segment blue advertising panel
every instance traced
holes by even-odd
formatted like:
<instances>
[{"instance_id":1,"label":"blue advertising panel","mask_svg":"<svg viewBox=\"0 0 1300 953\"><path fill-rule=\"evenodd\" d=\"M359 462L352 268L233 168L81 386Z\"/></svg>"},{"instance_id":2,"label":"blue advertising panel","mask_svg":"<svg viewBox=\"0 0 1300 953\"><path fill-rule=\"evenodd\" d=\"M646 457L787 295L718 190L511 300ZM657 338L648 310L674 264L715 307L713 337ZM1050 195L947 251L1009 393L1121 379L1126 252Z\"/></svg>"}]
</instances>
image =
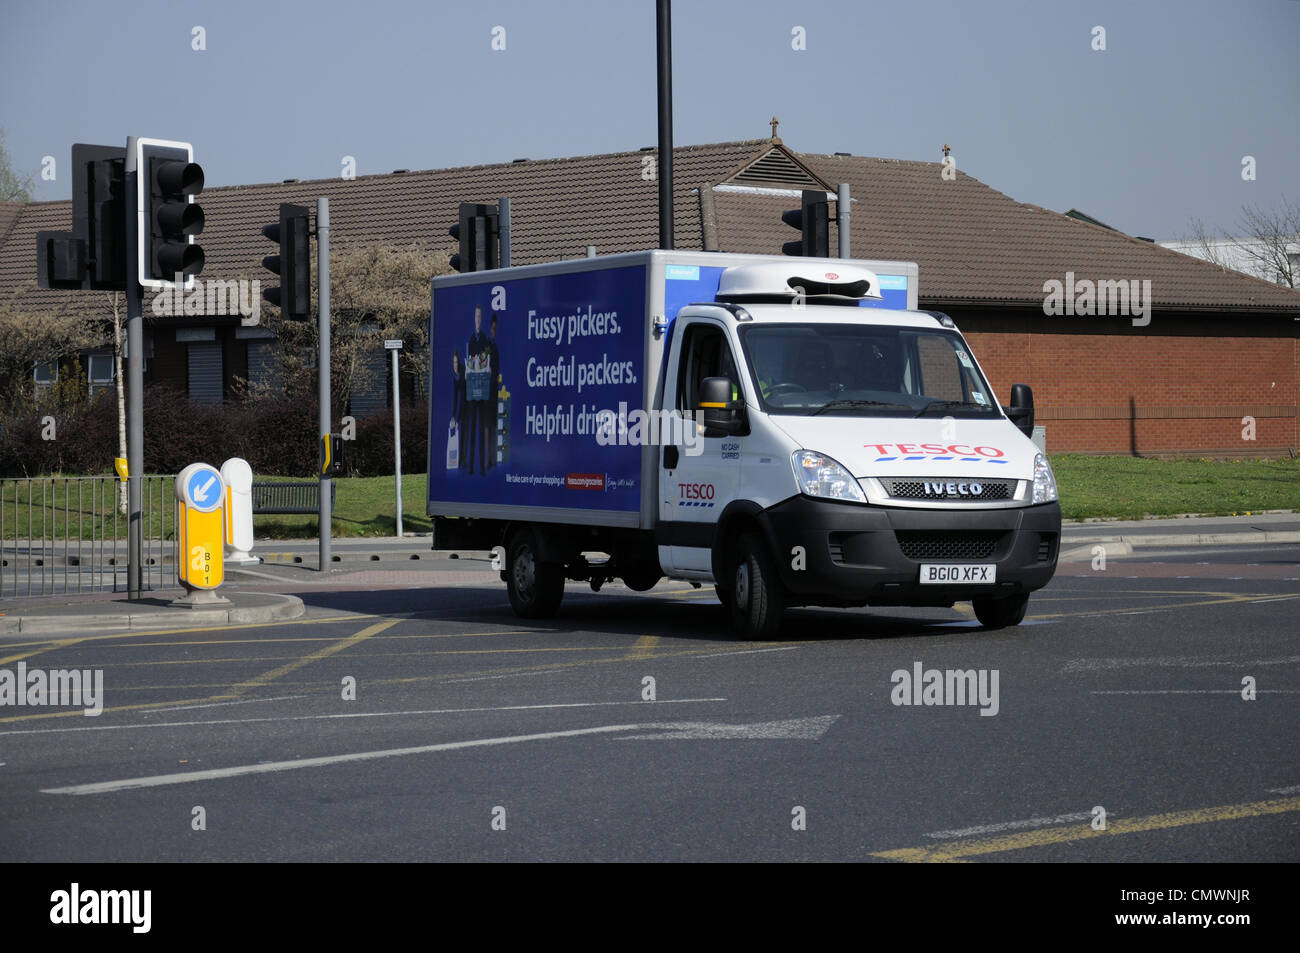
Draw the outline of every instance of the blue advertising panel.
<instances>
[{"instance_id":1,"label":"blue advertising panel","mask_svg":"<svg viewBox=\"0 0 1300 953\"><path fill-rule=\"evenodd\" d=\"M429 501L639 512L641 448L600 432L602 412L613 414L642 407L646 311L646 270L644 265L435 287L430 388L431 413Z\"/></svg>"}]
</instances>

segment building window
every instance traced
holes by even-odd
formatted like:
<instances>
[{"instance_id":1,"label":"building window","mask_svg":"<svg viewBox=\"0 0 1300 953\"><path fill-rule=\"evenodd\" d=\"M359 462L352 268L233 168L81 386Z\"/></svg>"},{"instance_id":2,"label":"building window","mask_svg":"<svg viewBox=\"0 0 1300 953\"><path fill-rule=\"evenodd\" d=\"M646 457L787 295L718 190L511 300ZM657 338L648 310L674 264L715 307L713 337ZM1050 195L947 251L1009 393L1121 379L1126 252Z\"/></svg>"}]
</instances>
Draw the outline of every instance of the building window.
<instances>
[{"instance_id":1,"label":"building window","mask_svg":"<svg viewBox=\"0 0 1300 953\"><path fill-rule=\"evenodd\" d=\"M114 362L111 354L93 354L88 356L88 379L89 393L92 398L113 386L114 374Z\"/></svg>"}]
</instances>

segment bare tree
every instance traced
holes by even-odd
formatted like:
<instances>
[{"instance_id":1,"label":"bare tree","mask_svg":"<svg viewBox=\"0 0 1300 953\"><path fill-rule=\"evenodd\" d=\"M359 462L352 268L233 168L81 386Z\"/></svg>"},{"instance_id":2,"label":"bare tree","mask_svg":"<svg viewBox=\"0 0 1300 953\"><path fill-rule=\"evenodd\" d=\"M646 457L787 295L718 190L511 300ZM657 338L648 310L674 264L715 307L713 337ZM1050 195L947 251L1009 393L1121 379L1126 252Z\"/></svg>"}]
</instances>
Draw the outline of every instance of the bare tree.
<instances>
[{"instance_id":1,"label":"bare tree","mask_svg":"<svg viewBox=\"0 0 1300 953\"><path fill-rule=\"evenodd\" d=\"M1187 253L1217 265L1224 270L1237 270L1289 288L1300 287L1300 201L1292 202L1283 197L1279 208L1270 209L1259 206L1242 206L1235 234L1221 234L1209 228L1199 219L1191 219L1188 233L1179 237L1179 241L1189 246Z\"/></svg>"},{"instance_id":2,"label":"bare tree","mask_svg":"<svg viewBox=\"0 0 1300 953\"><path fill-rule=\"evenodd\" d=\"M27 202L31 201L35 180L34 176L16 171L13 166L7 150L4 144L4 132L0 129L0 201Z\"/></svg>"},{"instance_id":3,"label":"bare tree","mask_svg":"<svg viewBox=\"0 0 1300 953\"><path fill-rule=\"evenodd\" d=\"M1279 208L1271 210L1256 206L1244 206L1239 221L1243 237L1235 241L1235 246L1243 257L1255 266L1256 273L1278 284L1293 288L1300 286L1300 201L1292 202L1283 197Z\"/></svg>"},{"instance_id":4,"label":"bare tree","mask_svg":"<svg viewBox=\"0 0 1300 953\"><path fill-rule=\"evenodd\" d=\"M124 380L123 375L123 337L124 305L122 293L112 292L105 296L112 316L113 330L113 338L114 382L117 401L119 457L125 459L127 455L127 429ZM120 480L119 493L119 511L123 513L127 512L127 483Z\"/></svg>"},{"instance_id":5,"label":"bare tree","mask_svg":"<svg viewBox=\"0 0 1300 953\"><path fill-rule=\"evenodd\" d=\"M336 408L346 408L352 394L376 383L369 379L377 362L367 359L368 353L382 348L382 338L401 338L407 343L401 359L405 369L421 376L426 349L431 277L451 272L445 252L430 252L417 246L397 249L385 245L340 243L331 248L331 388ZM311 387L316 373L315 353L317 329L315 320L300 322L283 320L272 307L263 322L279 339L283 391L301 394ZM270 396L268 387L249 387L250 397ZM313 272L312 293L314 314L318 275Z\"/></svg>"},{"instance_id":6,"label":"bare tree","mask_svg":"<svg viewBox=\"0 0 1300 953\"><path fill-rule=\"evenodd\" d=\"M35 366L72 361L83 351L102 344L102 320L89 316L80 309L61 305L49 309L32 307L32 302L46 303L35 294L35 281L29 281L16 286L11 293L0 301L0 410L12 413L31 409L35 388L33 373Z\"/></svg>"}]
</instances>

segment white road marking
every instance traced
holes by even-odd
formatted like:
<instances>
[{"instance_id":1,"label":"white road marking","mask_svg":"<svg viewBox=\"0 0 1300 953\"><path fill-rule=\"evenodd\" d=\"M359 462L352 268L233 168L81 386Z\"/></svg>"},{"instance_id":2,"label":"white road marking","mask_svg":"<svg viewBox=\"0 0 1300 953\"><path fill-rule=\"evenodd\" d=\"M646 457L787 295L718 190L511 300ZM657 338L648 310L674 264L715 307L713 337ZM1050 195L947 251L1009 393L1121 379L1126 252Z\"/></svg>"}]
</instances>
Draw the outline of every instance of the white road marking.
<instances>
[{"instance_id":1,"label":"white road marking","mask_svg":"<svg viewBox=\"0 0 1300 953\"><path fill-rule=\"evenodd\" d=\"M790 739L819 740L840 716L835 714L815 717L743 724L701 722L695 723L665 723L640 727L658 729L653 733L624 736L616 740L721 740Z\"/></svg>"},{"instance_id":2,"label":"white road marking","mask_svg":"<svg viewBox=\"0 0 1300 953\"><path fill-rule=\"evenodd\" d=\"M1092 691L1091 694L1106 695L1135 695L1152 694L1159 695L1166 694L1170 695L1181 694L1227 694L1240 695L1240 689L1223 689L1219 690L1100 690ZM1259 689L1256 694L1300 694L1300 689Z\"/></svg>"},{"instance_id":3,"label":"white road marking","mask_svg":"<svg viewBox=\"0 0 1300 953\"><path fill-rule=\"evenodd\" d=\"M1300 785L1296 785L1288 787L1268 789L1268 793L1284 794L1284 795L1300 793Z\"/></svg>"},{"instance_id":4,"label":"white road marking","mask_svg":"<svg viewBox=\"0 0 1300 953\"><path fill-rule=\"evenodd\" d=\"M1080 812L1049 817L1044 817L990 824L955 830L947 830L928 833L923 836L938 839L962 838L981 835L1016 829L1037 828L1089 820L1092 816L1090 812ZM1108 811L1106 816L1111 817L1114 812Z\"/></svg>"},{"instance_id":5,"label":"white road marking","mask_svg":"<svg viewBox=\"0 0 1300 953\"><path fill-rule=\"evenodd\" d=\"M1061 673L1110 670L1133 667L1251 667L1300 664L1300 654L1270 659L1210 659L1192 656L1170 657L1137 657L1133 658L1109 657L1072 659L1065 662L1061 669Z\"/></svg>"},{"instance_id":6,"label":"white road marking","mask_svg":"<svg viewBox=\"0 0 1300 953\"><path fill-rule=\"evenodd\" d=\"M726 702L727 698L701 698L697 699L664 699L651 703L638 700L573 703L561 703L492 707L323 714L287 716L272 716L238 719L221 719L83 727L0 731L0 735L16 735L145 729L280 722L422 715L472 713L619 706L663 705Z\"/></svg>"},{"instance_id":7,"label":"white road marking","mask_svg":"<svg viewBox=\"0 0 1300 953\"><path fill-rule=\"evenodd\" d=\"M654 723L611 725L580 729L500 737L282 761L263 762L222 768L157 775L47 789L42 789L41 793L82 795L106 793L301 769L403 756L591 735L665 729L670 735L651 734L633 737L652 738L765 739L784 738L819 739L839 716L830 715L810 718L742 725L711 723Z\"/></svg>"},{"instance_id":8,"label":"white road marking","mask_svg":"<svg viewBox=\"0 0 1300 953\"><path fill-rule=\"evenodd\" d=\"M287 761L267 762L226 768L158 775L50 789L43 789L41 793L84 795L229 778L255 774L269 773L402 756L465 749L633 730L643 727L638 725L611 725L591 728L523 735L508 736L422 746L372 751Z\"/></svg>"},{"instance_id":9,"label":"white road marking","mask_svg":"<svg viewBox=\"0 0 1300 953\"><path fill-rule=\"evenodd\" d=\"M790 646L786 647L781 647L753 650L747 650L717 653L689 656L688 657L699 659L724 657L728 657L736 655L755 654L770 652L788 651L800 648L802 646Z\"/></svg>"}]
</instances>

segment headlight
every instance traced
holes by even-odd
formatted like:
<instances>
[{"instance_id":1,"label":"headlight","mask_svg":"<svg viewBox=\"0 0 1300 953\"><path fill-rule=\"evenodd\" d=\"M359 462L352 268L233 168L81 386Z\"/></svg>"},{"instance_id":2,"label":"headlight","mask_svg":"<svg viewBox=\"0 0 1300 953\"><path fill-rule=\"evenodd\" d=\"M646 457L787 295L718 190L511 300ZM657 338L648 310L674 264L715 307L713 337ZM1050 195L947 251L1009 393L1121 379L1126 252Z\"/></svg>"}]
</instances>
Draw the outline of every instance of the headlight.
<instances>
[{"instance_id":1,"label":"headlight","mask_svg":"<svg viewBox=\"0 0 1300 953\"><path fill-rule=\"evenodd\" d=\"M830 457L808 450L797 450L792 455L792 464L799 492L809 496L866 503L866 497L858 483L846 469Z\"/></svg>"},{"instance_id":2,"label":"headlight","mask_svg":"<svg viewBox=\"0 0 1300 953\"><path fill-rule=\"evenodd\" d=\"M1058 497L1058 490L1053 471L1045 455L1037 452L1034 464L1033 493L1032 502L1036 504L1056 501Z\"/></svg>"}]
</instances>

